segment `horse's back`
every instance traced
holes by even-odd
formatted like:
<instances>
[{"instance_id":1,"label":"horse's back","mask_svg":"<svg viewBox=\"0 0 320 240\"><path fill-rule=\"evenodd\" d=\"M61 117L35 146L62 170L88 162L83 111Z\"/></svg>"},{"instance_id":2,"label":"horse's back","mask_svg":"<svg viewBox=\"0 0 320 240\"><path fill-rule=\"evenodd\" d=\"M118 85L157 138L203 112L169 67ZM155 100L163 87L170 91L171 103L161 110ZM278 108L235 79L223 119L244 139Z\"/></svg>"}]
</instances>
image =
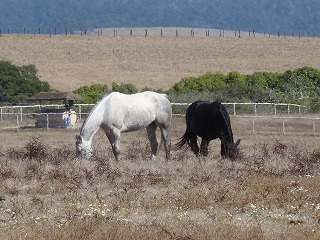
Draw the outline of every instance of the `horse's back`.
<instances>
[{"instance_id":1,"label":"horse's back","mask_svg":"<svg viewBox=\"0 0 320 240\"><path fill-rule=\"evenodd\" d=\"M165 124L171 124L171 113L172 115L171 104L165 94L161 94L154 92L147 91L145 92L134 94L129 95L116 92L110 93L104 104L105 112L105 123L109 125L116 125L119 129L123 129L125 131L131 131L131 129L140 129L144 128L150 124L155 121Z\"/></svg>"},{"instance_id":2,"label":"horse's back","mask_svg":"<svg viewBox=\"0 0 320 240\"><path fill-rule=\"evenodd\" d=\"M197 101L190 105L187 111L186 118L187 124L187 128L195 133L199 136L203 138L218 138L221 133L221 131L225 131L225 129L229 128L230 121L229 116L224 106L219 102L212 102L212 103L201 101Z\"/></svg>"}]
</instances>

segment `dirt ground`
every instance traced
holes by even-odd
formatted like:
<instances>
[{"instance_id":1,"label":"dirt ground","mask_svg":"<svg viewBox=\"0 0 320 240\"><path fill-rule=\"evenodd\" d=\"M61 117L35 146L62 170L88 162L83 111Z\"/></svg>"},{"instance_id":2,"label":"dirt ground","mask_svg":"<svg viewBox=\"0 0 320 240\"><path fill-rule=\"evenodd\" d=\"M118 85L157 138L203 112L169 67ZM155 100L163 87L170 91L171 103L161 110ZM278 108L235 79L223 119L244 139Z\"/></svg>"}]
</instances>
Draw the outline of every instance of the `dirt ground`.
<instances>
[{"instance_id":1,"label":"dirt ground","mask_svg":"<svg viewBox=\"0 0 320 240\"><path fill-rule=\"evenodd\" d=\"M62 35L55 36L43 35L10 35L2 34L0 38L0 60L8 60L18 65L24 65L33 64L37 67L40 80L49 82L52 88L62 91L72 91L84 85L101 84L106 84L111 88L112 82L123 83L131 83L140 88L145 87L167 89L182 78L190 76L198 76L207 72L217 72L226 73L233 71L250 74L259 71L275 71L280 72L305 66L320 68L320 38L258 37L254 38L245 37L241 38L235 37L190 37L122 36L70 35L66 36Z\"/></svg>"}]
</instances>

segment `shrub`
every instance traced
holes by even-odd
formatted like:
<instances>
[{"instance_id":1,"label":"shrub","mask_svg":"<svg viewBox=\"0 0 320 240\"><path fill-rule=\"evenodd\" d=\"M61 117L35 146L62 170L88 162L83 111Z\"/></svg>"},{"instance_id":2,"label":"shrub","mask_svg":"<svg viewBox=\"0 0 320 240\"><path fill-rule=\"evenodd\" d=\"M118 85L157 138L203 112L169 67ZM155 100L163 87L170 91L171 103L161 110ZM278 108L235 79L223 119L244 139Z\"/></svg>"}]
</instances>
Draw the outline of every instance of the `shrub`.
<instances>
[{"instance_id":1,"label":"shrub","mask_svg":"<svg viewBox=\"0 0 320 240\"><path fill-rule=\"evenodd\" d=\"M103 84L93 84L95 85L87 86L83 86L74 91L74 93L81 95L84 99L84 101L82 102L89 103L95 103L99 101L102 97L104 94L108 92L108 86Z\"/></svg>"},{"instance_id":2,"label":"shrub","mask_svg":"<svg viewBox=\"0 0 320 240\"><path fill-rule=\"evenodd\" d=\"M138 91L136 87L132 84L128 84L122 83L123 84L118 84L114 82L112 84L112 91L121 92L121 93L130 94L137 93Z\"/></svg>"}]
</instances>

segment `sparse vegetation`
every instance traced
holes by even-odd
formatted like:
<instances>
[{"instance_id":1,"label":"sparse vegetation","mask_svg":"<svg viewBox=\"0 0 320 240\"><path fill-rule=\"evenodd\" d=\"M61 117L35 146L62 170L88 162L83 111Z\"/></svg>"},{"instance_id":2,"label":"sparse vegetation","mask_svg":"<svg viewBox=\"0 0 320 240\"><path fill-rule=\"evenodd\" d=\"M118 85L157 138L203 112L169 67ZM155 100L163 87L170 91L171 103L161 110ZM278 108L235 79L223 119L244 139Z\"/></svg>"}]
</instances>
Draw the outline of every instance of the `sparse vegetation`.
<instances>
[{"instance_id":1,"label":"sparse vegetation","mask_svg":"<svg viewBox=\"0 0 320 240\"><path fill-rule=\"evenodd\" d=\"M172 158L167 162L162 154L155 160L150 160L145 141L134 140L123 153L123 158L118 162L113 161L111 150L107 151L101 146L97 147L91 160L76 160L73 145L54 146L39 137L29 139L23 147L15 148L1 149L0 156L0 221L0 239L7 239L148 239L320 239L320 205L319 201L320 177L318 170L320 165L320 148L308 149L298 144L288 144L280 139L253 146L249 149L241 150L239 157L233 161L220 159L212 150L207 158L197 158L189 151L172 151Z\"/></svg>"}]
</instances>

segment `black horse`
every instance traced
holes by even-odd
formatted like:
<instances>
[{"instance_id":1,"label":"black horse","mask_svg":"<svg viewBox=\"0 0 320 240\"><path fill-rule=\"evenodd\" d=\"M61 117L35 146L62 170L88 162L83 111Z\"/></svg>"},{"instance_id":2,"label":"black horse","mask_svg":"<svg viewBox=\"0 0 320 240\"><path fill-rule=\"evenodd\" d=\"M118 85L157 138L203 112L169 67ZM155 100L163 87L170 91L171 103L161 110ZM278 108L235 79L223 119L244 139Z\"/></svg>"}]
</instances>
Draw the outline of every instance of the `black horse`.
<instances>
[{"instance_id":1,"label":"black horse","mask_svg":"<svg viewBox=\"0 0 320 240\"><path fill-rule=\"evenodd\" d=\"M221 156L224 158L228 157L233 158L236 154L238 152L237 147L240 142L240 138L235 144L234 142L229 115L225 107L219 102L214 102L210 103L202 101L196 101L189 106L186 112L186 124L187 128L185 134L181 137L179 142L176 145L177 148L181 148L186 142L195 154L205 156L208 154L208 145L211 140L219 138L221 141ZM197 136L201 137L202 139L201 143L199 148L197 140Z\"/></svg>"}]
</instances>

